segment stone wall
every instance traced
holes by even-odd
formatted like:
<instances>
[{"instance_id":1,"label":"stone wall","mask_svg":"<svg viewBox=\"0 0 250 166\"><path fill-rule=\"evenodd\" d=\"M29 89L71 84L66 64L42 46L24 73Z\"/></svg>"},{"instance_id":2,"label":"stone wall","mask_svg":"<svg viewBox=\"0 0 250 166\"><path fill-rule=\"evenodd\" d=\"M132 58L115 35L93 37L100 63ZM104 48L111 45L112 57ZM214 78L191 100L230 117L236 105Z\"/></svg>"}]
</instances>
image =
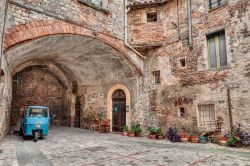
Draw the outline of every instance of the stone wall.
<instances>
[{"instance_id":1,"label":"stone wall","mask_svg":"<svg viewBox=\"0 0 250 166\"><path fill-rule=\"evenodd\" d=\"M4 76L0 76L0 143L4 137L8 132L9 130L10 115L11 99L12 99L11 92L12 94L11 80L10 73L7 66L5 59L3 57L2 63L2 67L4 70L5 75Z\"/></svg>"},{"instance_id":2,"label":"stone wall","mask_svg":"<svg viewBox=\"0 0 250 166\"><path fill-rule=\"evenodd\" d=\"M4 73L4 75L0 75L0 143L8 131L9 129L9 119L10 111L9 113L11 98L11 84L10 73L7 66L6 60L3 55L2 58L0 61L1 65L1 69L3 69ZM1 1L0 4L0 34L4 33L3 32L3 25L5 6L5 1ZM0 46L2 43L2 37L0 40Z\"/></svg>"},{"instance_id":3,"label":"stone wall","mask_svg":"<svg viewBox=\"0 0 250 166\"><path fill-rule=\"evenodd\" d=\"M10 0L10 6L8 11L8 15L7 28L16 25L23 24L34 21L44 20L53 19L51 18L57 19L83 27L87 28L122 39L123 39L124 31L123 21L124 19L124 1L108 1L107 8L108 13L98 10L81 3L77 0L65 0L61 1L47 0L49 1L39 0L32 1L26 0Z\"/></svg>"},{"instance_id":4,"label":"stone wall","mask_svg":"<svg viewBox=\"0 0 250 166\"><path fill-rule=\"evenodd\" d=\"M229 129L229 119L227 95L227 89L231 89L231 94L233 118L233 123L240 122L246 130L250 130L249 121L250 123L249 104L249 83L250 79L247 73L249 73L249 61L250 57L249 42L249 2L240 0L236 1L229 1L227 5L211 10L208 9L208 4L203 1L192 1L192 32L193 40L192 47L188 47L188 25L186 13L186 1L179 0L179 37L178 32L177 19L177 1L169 1L163 6L132 9L129 15L131 25L130 42L133 44L140 44L149 45L153 43L152 41L160 41L164 38L164 43L162 47L150 50L147 50L147 73L148 81L145 83L148 90L150 108L148 111L148 118L145 117L148 124L159 126L165 129L170 126L176 125L180 127L186 126L195 130L198 126L197 121L198 104L215 104L216 116L222 116L224 120L223 129ZM228 64L227 68L216 70L209 70L208 65L206 35L221 29L225 29L226 37ZM145 22L146 13L151 11L159 11L159 22L151 23ZM153 77L152 72L160 69L161 75L161 85L153 85ZM179 107L184 107L187 111L187 118L179 118ZM150 31L148 26L155 27L160 31L165 30L158 35L153 34L159 31ZM181 68L180 59L185 59L186 66Z\"/></svg>"}]
</instances>

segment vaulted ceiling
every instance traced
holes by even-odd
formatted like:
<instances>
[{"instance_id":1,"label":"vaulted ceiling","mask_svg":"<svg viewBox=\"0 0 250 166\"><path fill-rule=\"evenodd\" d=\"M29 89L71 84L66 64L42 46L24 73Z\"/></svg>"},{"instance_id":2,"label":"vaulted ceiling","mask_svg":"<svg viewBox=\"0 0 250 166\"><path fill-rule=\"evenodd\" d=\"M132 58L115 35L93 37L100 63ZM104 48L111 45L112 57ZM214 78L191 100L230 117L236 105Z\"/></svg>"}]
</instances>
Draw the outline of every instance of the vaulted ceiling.
<instances>
[{"instance_id":1,"label":"vaulted ceiling","mask_svg":"<svg viewBox=\"0 0 250 166\"><path fill-rule=\"evenodd\" d=\"M133 66L126 57L109 45L99 40L90 37L75 35L65 34L56 35L43 37L33 40L25 42L21 44L15 46L8 50L6 54L7 60L12 73L15 69L15 68L26 62L34 60L41 61L46 60L52 62L59 67L65 72L69 79L76 80L81 84L87 85L100 84L107 82L128 78L134 76L136 73L133 68Z\"/></svg>"}]
</instances>

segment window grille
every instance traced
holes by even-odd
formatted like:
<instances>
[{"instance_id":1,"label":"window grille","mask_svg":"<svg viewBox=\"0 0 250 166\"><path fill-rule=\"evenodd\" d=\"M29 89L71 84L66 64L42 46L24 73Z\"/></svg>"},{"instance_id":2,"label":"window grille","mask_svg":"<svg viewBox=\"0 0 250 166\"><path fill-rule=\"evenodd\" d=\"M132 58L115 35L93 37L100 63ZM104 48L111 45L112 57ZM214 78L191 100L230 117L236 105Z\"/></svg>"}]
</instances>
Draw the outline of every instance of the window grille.
<instances>
[{"instance_id":1,"label":"window grille","mask_svg":"<svg viewBox=\"0 0 250 166\"><path fill-rule=\"evenodd\" d=\"M198 108L199 122L199 126L202 127L206 128L207 129L215 128L216 127L215 112L215 105L213 104L207 104L205 105L199 105Z\"/></svg>"},{"instance_id":2,"label":"window grille","mask_svg":"<svg viewBox=\"0 0 250 166\"><path fill-rule=\"evenodd\" d=\"M160 84L160 71L154 71L153 74L154 84Z\"/></svg>"},{"instance_id":3,"label":"window grille","mask_svg":"<svg viewBox=\"0 0 250 166\"><path fill-rule=\"evenodd\" d=\"M208 52L208 57L209 67L212 68L219 68L227 66L227 58L226 47L225 34L225 30L221 31L211 34L207 36Z\"/></svg>"}]
</instances>

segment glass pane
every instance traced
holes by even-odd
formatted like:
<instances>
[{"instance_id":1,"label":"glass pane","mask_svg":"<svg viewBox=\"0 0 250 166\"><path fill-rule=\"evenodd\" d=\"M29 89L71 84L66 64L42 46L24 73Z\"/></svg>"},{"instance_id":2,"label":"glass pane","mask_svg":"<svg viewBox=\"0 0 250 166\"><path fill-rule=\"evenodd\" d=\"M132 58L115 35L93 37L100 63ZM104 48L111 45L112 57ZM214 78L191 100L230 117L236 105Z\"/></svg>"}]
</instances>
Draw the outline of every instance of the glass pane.
<instances>
[{"instance_id":1,"label":"glass pane","mask_svg":"<svg viewBox=\"0 0 250 166\"><path fill-rule=\"evenodd\" d=\"M222 5L227 3L227 0L220 0L220 4Z\"/></svg>"},{"instance_id":2,"label":"glass pane","mask_svg":"<svg viewBox=\"0 0 250 166\"><path fill-rule=\"evenodd\" d=\"M47 109L37 108L30 108L29 113L29 117L47 117L48 115L48 110Z\"/></svg>"},{"instance_id":3,"label":"glass pane","mask_svg":"<svg viewBox=\"0 0 250 166\"><path fill-rule=\"evenodd\" d=\"M220 35L219 38L219 45L220 49L219 47L220 51L220 65L221 67L226 66L227 66L227 59L226 48L225 35L223 34L224 35Z\"/></svg>"},{"instance_id":4,"label":"glass pane","mask_svg":"<svg viewBox=\"0 0 250 166\"><path fill-rule=\"evenodd\" d=\"M209 49L208 47L209 51L210 64L210 68L217 68L217 62L216 55L216 51L215 38L210 38L209 40L208 38L209 45Z\"/></svg>"},{"instance_id":5,"label":"glass pane","mask_svg":"<svg viewBox=\"0 0 250 166\"><path fill-rule=\"evenodd\" d=\"M210 7L211 9L217 7L218 5L218 0L210 0Z\"/></svg>"}]
</instances>

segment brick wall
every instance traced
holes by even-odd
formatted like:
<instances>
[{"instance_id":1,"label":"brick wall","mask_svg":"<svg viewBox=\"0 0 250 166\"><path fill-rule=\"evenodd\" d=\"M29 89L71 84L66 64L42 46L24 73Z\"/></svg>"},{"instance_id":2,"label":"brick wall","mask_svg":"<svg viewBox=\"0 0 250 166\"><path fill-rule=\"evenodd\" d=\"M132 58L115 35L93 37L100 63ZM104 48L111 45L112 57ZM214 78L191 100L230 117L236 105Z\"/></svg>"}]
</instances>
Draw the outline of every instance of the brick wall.
<instances>
[{"instance_id":1,"label":"brick wall","mask_svg":"<svg viewBox=\"0 0 250 166\"><path fill-rule=\"evenodd\" d=\"M53 119L52 124L55 125L68 125L68 108L67 102L68 104L67 97L67 87L64 87L60 80L45 67L34 66L30 67L24 69L16 74L13 78L12 84L13 86L13 92L12 96L13 98L12 102L10 126L15 126L19 126L18 125L28 106L36 105L40 106L48 106L50 110L50 114L52 119Z\"/></svg>"},{"instance_id":2,"label":"brick wall","mask_svg":"<svg viewBox=\"0 0 250 166\"><path fill-rule=\"evenodd\" d=\"M129 15L131 27L130 42L135 37L134 44L151 44L153 40L158 41L164 40L163 46L159 48L148 50L147 59L147 82L146 84L149 88L148 92L150 108L144 117L148 124L159 126L166 128L175 124L181 128L183 126L189 126L195 130L198 126L197 121L197 106L200 104L214 103L216 108L216 116L222 116L225 121L223 125L223 129L229 129L229 119L227 97L227 88L231 89L231 96L233 111L233 121L242 123L246 130L249 130L250 115L247 112L249 105L249 81L247 74L249 71L249 48L246 46L249 41L249 21L247 21L249 14L249 4L245 1L231 1L226 5L213 10L208 10L208 4L203 1L192 1L192 25L193 47L189 49L187 41L188 34L187 27L186 4L184 0L179 0L179 22L180 40L177 35L178 28L174 26L177 22L176 9L176 1L169 1L163 6L131 10ZM212 32L220 30L225 28L228 60L228 68L217 70L212 70L208 69L208 61L206 35ZM157 31L148 30L149 23L137 24L138 20L145 20L145 14L151 10L158 10L161 16L159 22L154 23L158 30L163 29L160 36L154 35ZM161 85L152 85L153 79L152 71L161 70ZM184 106L187 110L188 117L182 119L178 115L178 109ZM185 59L186 63L185 67L180 67L180 59ZM180 100L189 101L193 101L186 103L175 103Z\"/></svg>"}]
</instances>

